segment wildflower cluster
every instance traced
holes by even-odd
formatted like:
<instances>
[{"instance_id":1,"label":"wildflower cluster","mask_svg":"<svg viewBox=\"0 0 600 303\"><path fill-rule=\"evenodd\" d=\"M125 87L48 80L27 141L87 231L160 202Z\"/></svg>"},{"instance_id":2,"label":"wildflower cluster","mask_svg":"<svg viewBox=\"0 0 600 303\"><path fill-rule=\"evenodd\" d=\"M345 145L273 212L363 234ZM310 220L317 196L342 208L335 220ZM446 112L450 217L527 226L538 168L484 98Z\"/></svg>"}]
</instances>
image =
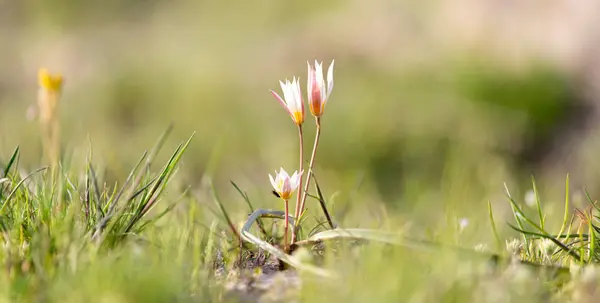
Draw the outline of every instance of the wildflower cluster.
<instances>
[{"instance_id":1,"label":"wildflower cluster","mask_svg":"<svg viewBox=\"0 0 600 303\"><path fill-rule=\"evenodd\" d=\"M298 129L299 139L299 169L293 173L291 177L282 167L275 177L269 175L272 184L279 197L284 201L285 211L284 248L288 245L287 237L290 217L288 203L294 191L299 188L302 189L302 177L304 170L303 146L304 142L302 126L305 121L305 111L299 79L293 77L291 83L288 79L284 82L280 81L280 85L283 93L283 98L274 91L270 91L288 113ZM295 244L297 237L297 230L299 226L299 221L304 213L308 187L310 183L321 131L321 116L323 115L325 107L333 88L333 75L334 61L331 63L327 73L327 83L325 83L322 67L322 63L315 62L314 67L308 63L307 97L308 103L311 114L315 117L316 128L317 126L313 149L303 190L297 194L295 209L293 217L295 221L294 228L292 234L291 244Z\"/></svg>"}]
</instances>

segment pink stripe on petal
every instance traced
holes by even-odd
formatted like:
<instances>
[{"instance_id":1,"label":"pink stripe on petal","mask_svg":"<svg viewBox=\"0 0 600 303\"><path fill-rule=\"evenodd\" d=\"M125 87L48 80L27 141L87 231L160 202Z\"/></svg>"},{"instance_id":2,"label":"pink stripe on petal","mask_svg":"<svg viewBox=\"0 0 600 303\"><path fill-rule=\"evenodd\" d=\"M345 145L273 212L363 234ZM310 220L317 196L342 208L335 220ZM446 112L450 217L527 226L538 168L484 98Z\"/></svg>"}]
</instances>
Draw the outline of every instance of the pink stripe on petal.
<instances>
[{"instance_id":1,"label":"pink stripe on petal","mask_svg":"<svg viewBox=\"0 0 600 303\"><path fill-rule=\"evenodd\" d=\"M270 91L272 94L280 103L288 113L291 117L292 115L292 113L288 107L288 105L286 103L275 91L271 90Z\"/></svg>"}]
</instances>

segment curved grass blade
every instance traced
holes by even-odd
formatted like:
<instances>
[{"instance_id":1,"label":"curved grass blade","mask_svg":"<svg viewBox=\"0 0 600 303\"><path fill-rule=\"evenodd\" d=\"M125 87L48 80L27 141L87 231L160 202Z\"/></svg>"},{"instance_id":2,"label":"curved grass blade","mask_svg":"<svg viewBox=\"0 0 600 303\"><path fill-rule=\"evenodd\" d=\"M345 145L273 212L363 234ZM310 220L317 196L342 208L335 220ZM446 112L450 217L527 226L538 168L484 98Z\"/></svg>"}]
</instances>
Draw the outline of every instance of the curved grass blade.
<instances>
[{"instance_id":1,"label":"curved grass blade","mask_svg":"<svg viewBox=\"0 0 600 303\"><path fill-rule=\"evenodd\" d=\"M252 214L255 210L247 194L239 188L237 184L231 180L229 181L243 198L247 204ZM265 238L269 236L268 235L264 227L264 225L261 219L262 218L257 218L257 223L261 232Z\"/></svg>"},{"instance_id":2,"label":"curved grass blade","mask_svg":"<svg viewBox=\"0 0 600 303\"><path fill-rule=\"evenodd\" d=\"M374 241L391 244L398 244L402 243L402 238L396 233L389 232L376 230L366 229L336 229L332 230L329 230L318 233L312 236L305 241L310 242L317 242L326 240L346 238L346 239L363 240Z\"/></svg>"},{"instance_id":3,"label":"curved grass blade","mask_svg":"<svg viewBox=\"0 0 600 303\"><path fill-rule=\"evenodd\" d=\"M502 243L498 234L497 229L494 218L492 206L490 201L488 201L488 208L489 218L492 229L497 245L497 249L500 250L502 247Z\"/></svg>"},{"instance_id":4,"label":"curved grass blade","mask_svg":"<svg viewBox=\"0 0 600 303\"><path fill-rule=\"evenodd\" d=\"M115 197L109 201L109 206L107 211L107 215L108 215L112 214L114 210L126 188L129 184L135 175L142 163L146 158L148 154L147 152L144 152L142 156L135 166L133 168L124 183Z\"/></svg>"},{"instance_id":5,"label":"curved grass blade","mask_svg":"<svg viewBox=\"0 0 600 303\"><path fill-rule=\"evenodd\" d=\"M507 196L511 205L511 209L512 211L519 228L524 229L523 224L515 208L516 204L511 195L507 185L508 184L504 183L505 193ZM528 240L526 235L522 234L524 239L525 245L528 246Z\"/></svg>"},{"instance_id":6,"label":"curved grass blade","mask_svg":"<svg viewBox=\"0 0 600 303\"><path fill-rule=\"evenodd\" d=\"M0 208L0 214L3 213L3 212L5 208L9 203L11 199L19 188L23 185L24 182L34 175L38 173L47 169L49 168L47 167L42 167L32 172L26 176L21 180L20 181L10 193Z\"/></svg>"},{"instance_id":7,"label":"curved grass blade","mask_svg":"<svg viewBox=\"0 0 600 303\"><path fill-rule=\"evenodd\" d=\"M186 142L179 145L159 175L158 178L151 188L144 195L136 207L130 221L125 229L124 233L129 232L133 227L155 204L155 203L167 184L175 170L184 152L195 135L193 133Z\"/></svg>"},{"instance_id":8,"label":"curved grass blade","mask_svg":"<svg viewBox=\"0 0 600 303\"><path fill-rule=\"evenodd\" d=\"M251 214L241 230L241 236L246 241L252 243L276 257L280 260L299 270L311 273L322 277L333 278L338 277L334 273L312 265L302 263L292 256L288 255L284 251L253 235L249 230L254 222L260 217L283 218L285 214L280 211L274 211L262 209L259 209ZM290 215L290 223L292 224L293 219Z\"/></svg>"}]
</instances>

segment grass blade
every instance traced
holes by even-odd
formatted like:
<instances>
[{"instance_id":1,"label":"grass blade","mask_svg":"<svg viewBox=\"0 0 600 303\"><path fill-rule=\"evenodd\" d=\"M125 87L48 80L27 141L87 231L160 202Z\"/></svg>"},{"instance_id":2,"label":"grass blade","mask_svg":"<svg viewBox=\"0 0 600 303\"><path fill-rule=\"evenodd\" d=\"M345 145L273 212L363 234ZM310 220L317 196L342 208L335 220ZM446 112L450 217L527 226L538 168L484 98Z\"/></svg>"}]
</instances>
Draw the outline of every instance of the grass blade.
<instances>
[{"instance_id":1,"label":"grass blade","mask_svg":"<svg viewBox=\"0 0 600 303\"><path fill-rule=\"evenodd\" d=\"M569 203L569 175L567 174L565 186L565 202L564 213L563 222L561 226L561 228L559 232L559 237L563 233L568 223Z\"/></svg>"},{"instance_id":2,"label":"grass blade","mask_svg":"<svg viewBox=\"0 0 600 303\"><path fill-rule=\"evenodd\" d=\"M317 181L316 176L311 172L317 192L318 196L318 200L320 204L322 210L330 227L330 229L335 229L335 228L328 210L322 193Z\"/></svg>"},{"instance_id":3,"label":"grass blade","mask_svg":"<svg viewBox=\"0 0 600 303\"><path fill-rule=\"evenodd\" d=\"M332 278L337 276L328 271L312 265L302 263L292 256L288 255L284 251L253 235L249 231L255 221L260 217L283 218L285 214L280 211L275 211L260 209L251 214L242 228L241 235L245 241L252 243L276 257L280 260L299 270L311 273L319 276ZM293 218L290 216L290 222L293 226Z\"/></svg>"},{"instance_id":4,"label":"grass blade","mask_svg":"<svg viewBox=\"0 0 600 303\"><path fill-rule=\"evenodd\" d=\"M515 208L516 204L513 199L506 183L504 183L505 193L507 196L510 202L512 211L516 221L520 229L524 229L522 222ZM523 235L526 246L528 245L528 240L525 234L521 234Z\"/></svg>"},{"instance_id":5,"label":"grass blade","mask_svg":"<svg viewBox=\"0 0 600 303\"><path fill-rule=\"evenodd\" d=\"M218 196L212 180L209 179L209 185L211 189L211 193L213 197L213 199L215 203L220 210L225 219L227 224L235 237L238 239L238 243L242 243L242 239L240 234L235 226L232 221L229 215L221 201Z\"/></svg>"},{"instance_id":6,"label":"grass blade","mask_svg":"<svg viewBox=\"0 0 600 303\"><path fill-rule=\"evenodd\" d=\"M246 202L252 214L255 210L247 194L240 189L236 183L230 180L230 182ZM258 225L261 232L265 238L269 237L264 227L264 225L260 217L257 220L257 225Z\"/></svg>"},{"instance_id":7,"label":"grass blade","mask_svg":"<svg viewBox=\"0 0 600 303\"><path fill-rule=\"evenodd\" d=\"M498 234L497 229L494 218L492 206L490 201L488 201L488 210L489 218L492 229L497 245L497 249L500 250L502 249L502 243Z\"/></svg>"},{"instance_id":8,"label":"grass blade","mask_svg":"<svg viewBox=\"0 0 600 303\"><path fill-rule=\"evenodd\" d=\"M536 206L538 213L540 225L541 228L544 229L545 222L541 205L539 195L534 177L532 175L532 184L535 198L536 202Z\"/></svg>"},{"instance_id":9,"label":"grass blade","mask_svg":"<svg viewBox=\"0 0 600 303\"><path fill-rule=\"evenodd\" d=\"M14 151L11 157L5 167L3 171L3 176L1 177L7 177L9 172L12 167L16 162L17 156L18 158L20 148L17 146Z\"/></svg>"}]
</instances>

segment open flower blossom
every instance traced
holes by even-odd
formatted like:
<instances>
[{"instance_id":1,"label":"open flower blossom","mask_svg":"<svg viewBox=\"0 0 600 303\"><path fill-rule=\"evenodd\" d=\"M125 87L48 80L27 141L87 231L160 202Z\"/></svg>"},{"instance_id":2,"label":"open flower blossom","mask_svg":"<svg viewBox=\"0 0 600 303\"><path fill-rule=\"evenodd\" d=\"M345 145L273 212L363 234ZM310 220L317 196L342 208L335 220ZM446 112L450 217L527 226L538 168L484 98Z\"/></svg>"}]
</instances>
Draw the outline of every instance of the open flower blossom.
<instances>
[{"instance_id":1,"label":"open flower blossom","mask_svg":"<svg viewBox=\"0 0 600 303\"><path fill-rule=\"evenodd\" d=\"M271 92L274 96L288 112L290 116L296 125L301 125L304 121L304 106L301 94L300 85L298 80L294 77L292 82L286 79L286 82L284 83L280 81L280 85L282 89L284 98L282 98L275 92L271 90Z\"/></svg>"},{"instance_id":2,"label":"open flower blossom","mask_svg":"<svg viewBox=\"0 0 600 303\"><path fill-rule=\"evenodd\" d=\"M325 83L322 68L322 63L315 61L314 68L307 61L308 67L308 76L307 91L309 107L312 114L316 117L320 117L323 113L327 101L332 91L334 82L333 81L333 75L334 59L328 69L327 76L327 86Z\"/></svg>"},{"instance_id":3,"label":"open flower blossom","mask_svg":"<svg viewBox=\"0 0 600 303\"><path fill-rule=\"evenodd\" d=\"M299 187L300 179L301 181L302 172L298 173L296 170L291 177L288 174L282 167L276 175L274 179L269 173L270 182L275 190L283 200L289 200L293 192Z\"/></svg>"}]
</instances>

